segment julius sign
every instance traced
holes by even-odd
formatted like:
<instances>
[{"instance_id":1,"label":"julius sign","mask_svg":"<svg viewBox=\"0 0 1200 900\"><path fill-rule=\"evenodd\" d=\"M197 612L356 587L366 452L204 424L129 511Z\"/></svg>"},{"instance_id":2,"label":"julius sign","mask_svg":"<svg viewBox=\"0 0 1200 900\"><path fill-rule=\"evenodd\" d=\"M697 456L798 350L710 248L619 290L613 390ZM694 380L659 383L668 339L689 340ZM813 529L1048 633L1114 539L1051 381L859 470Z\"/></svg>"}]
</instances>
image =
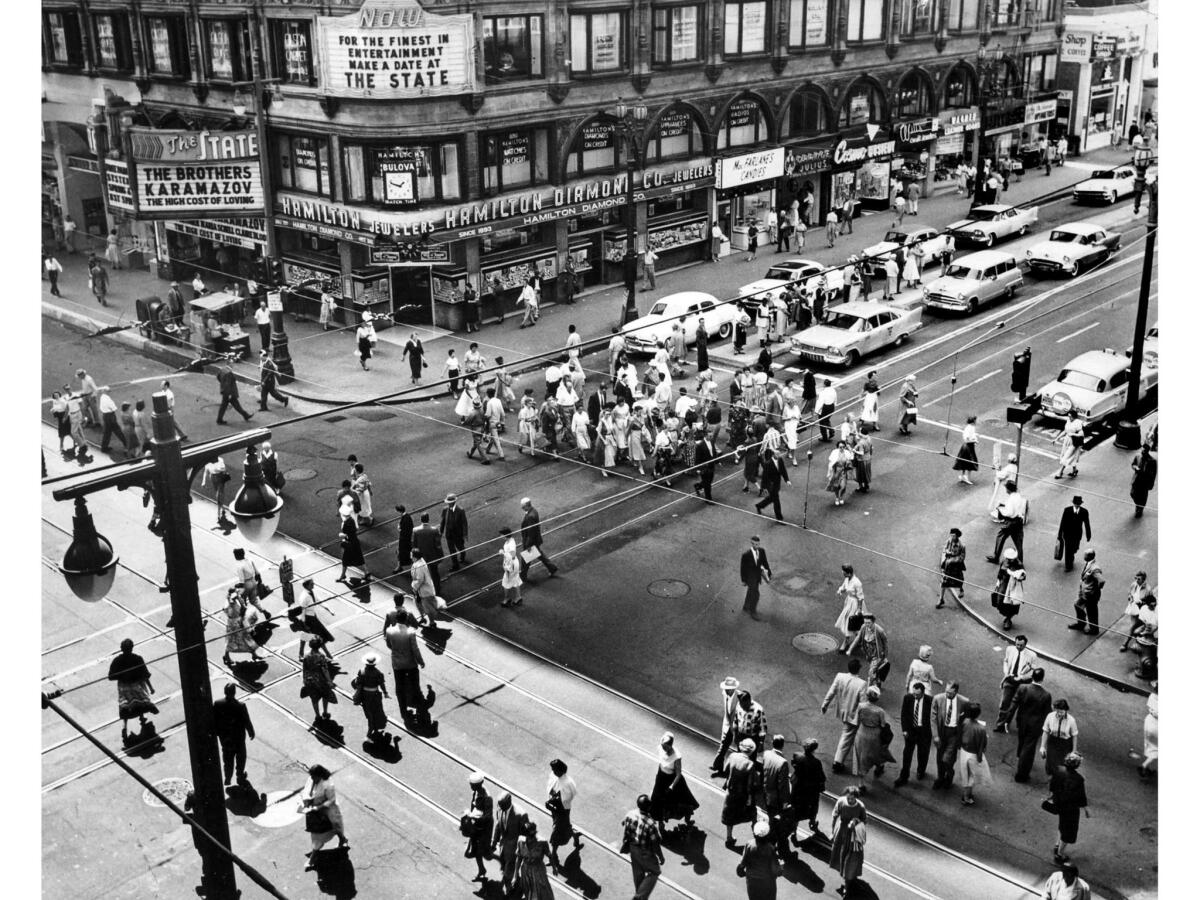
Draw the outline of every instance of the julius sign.
<instances>
[{"instance_id":1,"label":"julius sign","mask_svg":"<svg viewBox=\"0 0 1200 900\"><path fill-rule=\"evenodd\" d=\"M349 15L318 18L323 80L330 93L340 96L379 99L400 99L460 94L473 91L475 85L473 16L469 14L444 16L429 14L413 0L366 0L358 11Z\"/></svg>"},{"instance_id":2,"label":"julius sign","mask_svg":"<svg viewBox=\"0 0 1200 900\"><path fill-rule=\"evenodd\" d=\"M134 169L135 201L138 218L188 218L244 214L263 215L264 205L260 156L256 133L252 131L230 132L202 132L132 128L130 132L130 153Z\"/></svg>"}]
</instances>

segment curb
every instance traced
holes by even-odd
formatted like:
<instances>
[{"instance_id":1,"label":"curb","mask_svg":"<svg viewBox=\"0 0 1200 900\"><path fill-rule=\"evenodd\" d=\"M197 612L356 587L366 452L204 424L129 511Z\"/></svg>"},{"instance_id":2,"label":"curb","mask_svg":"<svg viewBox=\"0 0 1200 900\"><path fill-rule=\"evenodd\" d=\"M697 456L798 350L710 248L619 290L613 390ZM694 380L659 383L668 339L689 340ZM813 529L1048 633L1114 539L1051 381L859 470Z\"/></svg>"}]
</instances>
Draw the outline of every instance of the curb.
<instances>
[{"instance_id":1,"label":"curb","mask_svg":"<svg viewBox=\"0 0 1200 900\"><path fill-rule=\"evenodd\" d=\"M1151 692L1141 685L1125 681L1114 676L1107 675L1074 663L1051 654L1044 653L1041 649L1030 644L1030 649L1034 650L1040 658L1112 687L1124 693L1134 693L1147 698ZM1015 644L1014 639L1007 633L997 628L963 601L956 598L957 604L970 616L1000 639L1010 644Z\"/></svg>"}]
</instances>

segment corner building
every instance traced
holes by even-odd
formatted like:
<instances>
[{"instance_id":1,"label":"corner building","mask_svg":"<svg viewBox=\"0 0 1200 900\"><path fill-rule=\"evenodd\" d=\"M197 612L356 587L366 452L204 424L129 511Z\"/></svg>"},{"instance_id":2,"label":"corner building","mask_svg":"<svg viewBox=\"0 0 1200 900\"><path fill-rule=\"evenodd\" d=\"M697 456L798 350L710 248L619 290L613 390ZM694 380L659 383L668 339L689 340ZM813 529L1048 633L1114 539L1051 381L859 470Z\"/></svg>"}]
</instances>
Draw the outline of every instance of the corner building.
<instances>
[{"instance_id":1,"label":"corner building","mask_svg":"<svg viewBox=\"0 0 1200 900\"><path fill-rule=\"evenodd\" d=\"M142 241L163 278L201 267L243 277L265 256L279 259L301 313L313 311L322 285L349 305L395 314L399 321L459 327L462 289L475 285L486 322L536 269L550 298L564 294L568 264L582 285L620 282L626 242L627 167L616 103L646 107L634 130L633 216L635 248L656 247L662 268L705 259L714 219L730 240L726 251L744 246L747 225L811 189L813 224L850 196L859 208L886 207L891 179L917 183L925 195L953 187L952 167L983 152L1017 154L1038 135L1025 127L1025 106L1054 99L1064 0L514 0L453 3L409 0L151 0L137 2L43 0L43 219L71 212L82 229L98 234L112 225ZM129 208L124 131L133 126L218 131L254 127L258 107L264 120L269 186L264 215L139 222Z\"/></svg>"}]
</instances>

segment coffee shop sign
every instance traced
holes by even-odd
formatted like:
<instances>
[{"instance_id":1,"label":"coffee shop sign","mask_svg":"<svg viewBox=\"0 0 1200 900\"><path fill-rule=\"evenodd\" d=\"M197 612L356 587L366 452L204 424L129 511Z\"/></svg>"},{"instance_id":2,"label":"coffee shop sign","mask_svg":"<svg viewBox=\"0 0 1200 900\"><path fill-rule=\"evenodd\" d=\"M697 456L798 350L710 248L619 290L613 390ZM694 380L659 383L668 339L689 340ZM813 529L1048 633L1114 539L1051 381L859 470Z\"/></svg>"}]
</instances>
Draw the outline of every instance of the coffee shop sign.
<instances>
[{"instance_id":1,"label":"coffee shop sign","mask_svg":"<svg viewBox=\"0 0 1200 900\"><path fill-rule=\"evenodd\" d=\"M833 150L833 165L841 165L861 162L880 157L893 155L896 141L888 141L851 148L846 140L840 140Z\"/></svg>"}]
</instances>

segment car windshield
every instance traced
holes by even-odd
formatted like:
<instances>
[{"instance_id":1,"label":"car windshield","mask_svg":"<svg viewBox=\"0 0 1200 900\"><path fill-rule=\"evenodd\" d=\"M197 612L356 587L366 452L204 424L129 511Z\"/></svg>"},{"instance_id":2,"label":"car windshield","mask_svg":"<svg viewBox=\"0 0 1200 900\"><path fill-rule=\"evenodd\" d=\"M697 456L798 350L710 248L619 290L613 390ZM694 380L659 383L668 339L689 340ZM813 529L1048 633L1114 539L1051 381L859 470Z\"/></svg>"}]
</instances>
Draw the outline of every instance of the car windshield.
<instances>
[{"instance_id":1,"label":"car windshield","mask_svg":"<svg viewBox=\"0 0 1200 900\"><path fill-rule=\"evenodd\" d=\"M1091 179L1112 179L1117 177L1117 172L1110 170L1094 170L1091 174Z\"/></svg>"},{"instance_id":2,"label":"car windshield","mask_svg":"<svg viewBox=\"0 0 1200 900\"><path fill-rule=\"evenodd\" d=\"M823 324L827 327L853 332L861 331L865 329L865 320L856 316L845 314L838 314Z\"/></svg>"},{"instance_id":3,"label":"car windshield","mask_svg":"<svg viewBox=\"0 0 1200 900\"><path fill-rule=\"evenodd\" d=\"M904 244L908 237L906 233L895 231L888 231L885 236L884 241L899 244Z\"/></svg>"},{"instance_id":4,"label":"car windshield","mask_svg":"<svg viewBox=\"0 0 1200 900\"><path fill-rule=\"evenodd\" d=\"M668 308L667 302L660 301L651 308L649 315L666 315Z\"/></svg>"},{"instance_id":5,"label":"car windshield","mask_svg":"<svg viewBox=\"0 0 1200 900\"><path fill-rule=\"evenodd\" d=\"M989 221L993 220L999 216L1000 212L996 210L986 210L977 208L970 211L967 218L972 221Z\"/></svg>"},{"instance_id":6,"label":"car windshield","mask_svg":"<svg viewBox=\"0 0 1200 900\"><path fill-rule=\"evenodd\" d=\"M1104 384L1104 380L1096 376L1076 370L1063 369L1057 379L1063 385L1080 388L1088 391L1097 392L1101 390Z\"/></svg>"},{"instance_id":7,"label":"car windshield","mask_svg":"<svg viewBox=\"0 0 1200 900\"><path fill-rule=\"evenodd\" d=\"M798 270L797 269L781 266L772 266L766 273L764 277L767 279L782 280L790 280L794 277Z\"/></svg>"},{"instance_id":8,"label":"car windshield","mask_svg":"<svg viewBox=\"0 0 1200 900\"><path fill-rule=\"evenodd\" d=\"M1051 233L1049 240L1053 242L1080 243L1085 243L1085 235L1063 230L1056 230Z\"/></svg>"},{"instance_id":9,"label":"car windshield","mask_svg":"<svg viewBox=\"0 0 1200 900\"><path fill-rule=\"evenodd\" d=\"M962 279L972 278L977 279L980 277L978 271L962 265L951 265L947 270L945 274L946 277Z\"/></svg>"}]
</instances>

